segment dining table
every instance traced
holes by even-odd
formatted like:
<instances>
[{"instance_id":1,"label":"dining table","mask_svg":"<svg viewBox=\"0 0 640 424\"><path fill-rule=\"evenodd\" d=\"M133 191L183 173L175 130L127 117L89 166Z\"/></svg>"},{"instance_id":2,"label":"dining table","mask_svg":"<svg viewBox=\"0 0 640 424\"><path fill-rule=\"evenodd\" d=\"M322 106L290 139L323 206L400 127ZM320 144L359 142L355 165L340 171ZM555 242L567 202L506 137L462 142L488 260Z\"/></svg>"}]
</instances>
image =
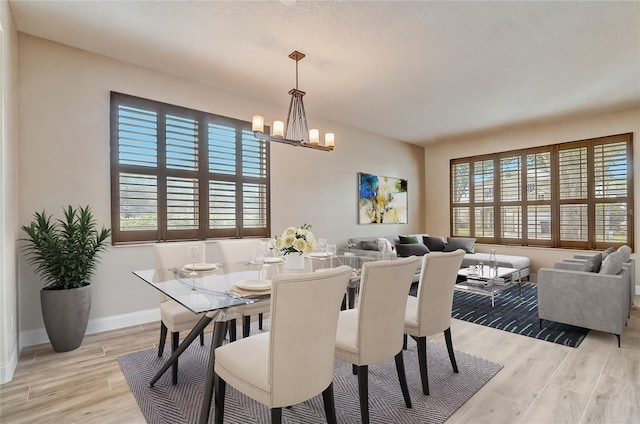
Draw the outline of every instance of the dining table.
<instances>
[{"instance_id":1,"label":"dining table","mask_svg":"<svg viewBox=\"0 0 640 424\"><path fill-rule=\"evenodd\" d=\"M215 349L222 345L227 331L227 323L235 314L237 307L258 302L270 302L270 282L274 275L282 273L295 273L314 272L339 266L346 262L337 255L307 255L304 269L296 270L287 269L282 258L267 259L263 265L250 262L203 264L187 264L183 267L172 269L150 269L133 271L134 275L194 313L202 315L200 320L172 353L150 381L151 388L207 326L213 322L214 327L206 376L206 380L198 423L206 424L209 420L214 384ZM359 269L354 268L353 274L342 307L353 307L359 279Z\"/></svg>"}]
</instances>

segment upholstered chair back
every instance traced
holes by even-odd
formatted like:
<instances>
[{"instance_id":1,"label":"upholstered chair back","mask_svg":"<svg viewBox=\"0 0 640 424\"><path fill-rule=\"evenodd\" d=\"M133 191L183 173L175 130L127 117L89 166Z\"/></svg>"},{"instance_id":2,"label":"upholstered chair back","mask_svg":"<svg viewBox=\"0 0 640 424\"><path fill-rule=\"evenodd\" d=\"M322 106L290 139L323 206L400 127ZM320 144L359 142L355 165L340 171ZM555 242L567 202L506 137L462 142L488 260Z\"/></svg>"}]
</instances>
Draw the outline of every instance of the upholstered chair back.
<instances>
[{"instance_id":1,"label":"upholstered chair back","mask_svg":"<svg viewBox=\"0 0 640 424\"><path fill-rule=\"evenodd\" d=\"M297 404L310 398L326 389L332 382L334 371L334 355L337 324L340 306L353 270L347 266L341 266L325 272L280 274L272 278L269 368L268 376L271 389L271 401L266 403L272 406L284 406Z\"/></svg>"},{"instance_id":2,"label":"upholstered chair back","mask_svg":"<svg viewBox=\"0 0 640 424\"><path fill-rule=\"evenodd\" d=\"M394 260L365 262L363 265L358 303L356 307L358 311L358 329L356 339L359 358L358 364L371 364L382 361L394 356L402 349L404 321L407 298L413 278L419 263L419 257L411 257Z\"/></svg>"},{"instance_id":3,"label":"upholstered chair back","mask_svg":"<svg viewBox=\"0 0 640 424\"><path fill-rule=\"evenodd\" d=\"M417 292L418 304L415 317L411 317L418 323L418 334L411 334L417 336L426 336L436 334L445 330L450 327L454 287L459 269L465 254L463 250L459 249L453 252L433 252L424 256L422 265L420 278Z\"/></svg>"},{"instance_id":4,"label":"upholstered chair back","mask_svg":"<svg viewBox=\"0 0 640 424\"><path fill-rule=\"evenodd\" d=\"M234 239L232 240L222 240L217 242L213 245L214 253L223 263L232 263L244 261L249 261L253 259L253 251L257 249L261 250L263 241L260 239Z\"/></svg>"},{"instance_id":5,"label":"upholstered chair back","mask_svg":"<svg viewBox=\"0 0 640 424\"><path fill-rule=\"evenodd\" d=\"M169 280L174 278L173 271L174 268L180 268L192 262L187 251L189 246L198 246L198 253L195 263L204 263L206 255L206 243L199 241L190 241L188 242L173 242L157 243L152 246L152 250L155 262L155 266L161 280ZM160 294L161 301L168 300L167 296Z\"/></svg>"}]
</instances>

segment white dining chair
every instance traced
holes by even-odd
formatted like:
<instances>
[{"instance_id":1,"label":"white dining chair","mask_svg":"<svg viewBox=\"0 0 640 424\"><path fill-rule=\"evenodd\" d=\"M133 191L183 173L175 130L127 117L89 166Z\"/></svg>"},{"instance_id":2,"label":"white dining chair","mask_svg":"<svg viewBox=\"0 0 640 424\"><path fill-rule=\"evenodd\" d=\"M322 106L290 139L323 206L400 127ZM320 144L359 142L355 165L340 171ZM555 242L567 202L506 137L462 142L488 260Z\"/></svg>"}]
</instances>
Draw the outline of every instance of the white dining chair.
<instances>
[{"instance_id":1,"label":"white dining chair","mask_svg":"<svg viewBox=\"0 0 640 424\"><path fill-rule=\"evenodd\" d=\"M253 260L253 251L262 251L264 241L260 239L232 239L228 240L220 240L213 245L214 253L220 258L221 262L229 264L240 262L247 262ZM241 306L236 308L238 315L242 317L243 337L248 337L250 332L250 319L251 315L258 314L258 329L263 330L263 314L269 312L269 302L256 302L254 303ZM230 321L230 325L235 326L235 321Z\"/></svg>"},{"instance_id":2,"label":"white dining chair","mask_svg":"<svg viewBox=\"0 0 640 424\"><path fill-rule=\"evenodd\" d=\"M304 402L322 392L327 420L330 424L336 422L333 394L334 354L338 316L342 299L352 272L351 267L341 266L325 272L285 274L276 275L272 278L270 331L250 337L219 347L215 351L215 423L223 424L225 393L227 384L271 409L271 423L281 423L282 408Z\"/></svg>"},{"instance_id":3,"label":"white dining chair","mask_svg":"<svg viewBox=\"0 0 640 424\"><path fill-rule=\"evenodd\" d=\"M409 296L407 302L404 326L405 348L407 335L411 336L417 343L419 366L423 392L425 396L429 394L426 341L427 337L444 332L445 341L454 373L459 373L453 349L450 327L454 287L456 283L457 274L464 258L465 253L461 248L453 252L432 252L424 255L417 292L417 296Z\"/></svg>"},{"instance_id":4,"label":"white dining chair","mask_svg":"<svg viewBox=\"0 0 640 424\"><path fill-rule=\"evenodd\" d=\"M163 355L167 332L171 334L172 353L178 346L180 332L192 329L200 319L202 315L196 314L165 295L161 293L160 298L161 325L158 358ZM188 256L188 246L198 246L196 263L205 263L206 247L205 242L170 242L153 244L152 248L156 269L161 280L170 280L174 279L173 269L182 267L192 261ZM172 383L177 385L178 365L177 359L172 367ZM200 340L202 346L204 342L204 334L200 333Z\"/></svg>"},{"instance_id":5,"label":"white dining chair","mask_svg":"<svg viewBox=\"0 0 640 424\"><path fill-rule=\"evenodd\" d=\"M358 376L359 394L362 424L369 423L368 383L368 366L394 357L399 380L406 407L412 407L405 375L403 357L403 331L405 311L408 293L420 259L412 255L411 257L394 260L364 262L362 269L359 298L355 309L348 309L340 312L336 340L335 357L339 360L353 364L354 371Z\"/></svg>"}]
</instances>

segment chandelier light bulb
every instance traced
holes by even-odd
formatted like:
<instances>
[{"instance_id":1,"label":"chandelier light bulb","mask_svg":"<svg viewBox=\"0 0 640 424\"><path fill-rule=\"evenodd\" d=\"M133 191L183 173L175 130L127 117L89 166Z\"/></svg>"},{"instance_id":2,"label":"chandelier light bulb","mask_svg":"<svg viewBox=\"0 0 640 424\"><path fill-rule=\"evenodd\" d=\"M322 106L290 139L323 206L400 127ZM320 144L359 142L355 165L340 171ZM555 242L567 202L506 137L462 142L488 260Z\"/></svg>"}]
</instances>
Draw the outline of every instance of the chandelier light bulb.
<instances>
[{"instance_id":1,"label":"chandelier light bulb","mask_svg":"<svg viewBox=\"0 0 640 424\"><path fill-rule=\"evenodd\" d=\"M325 136L325 146L328 147L334 147L335 145L335 138L334 133L326 133Z\"/></svg>"},{"instance_id":2,"label":"chandelier light bulb","mask_svg":"<svg viewBox=\"0 0 640 424\"><path fill-rule=\"evenodd\" d=\"M264 132L264 117L259 115L255 115L252 119L252 131L263 132Z\"/></svg>"},{"instance_id":3,"label":"chandelier light bulb","mask_svg":"<svg viewBox=\"0 0 640 424\"><path fill-rule=\"evenodd\" d=\"M275 120L277 121L273 121L273 136L277 136L284 137L284 123L283 121Z\"/></svg>"},{"instance_id":4,"label":"chandelier light bulb","mask_svg":"<svg viewBox=\"0 0 640 424\"><path fill-rule=\"evenodd\" d=\"M319 144L319 130L317 129L310 129L309 132L309 139L311 144Z\"/></svg>"}]
</instances>

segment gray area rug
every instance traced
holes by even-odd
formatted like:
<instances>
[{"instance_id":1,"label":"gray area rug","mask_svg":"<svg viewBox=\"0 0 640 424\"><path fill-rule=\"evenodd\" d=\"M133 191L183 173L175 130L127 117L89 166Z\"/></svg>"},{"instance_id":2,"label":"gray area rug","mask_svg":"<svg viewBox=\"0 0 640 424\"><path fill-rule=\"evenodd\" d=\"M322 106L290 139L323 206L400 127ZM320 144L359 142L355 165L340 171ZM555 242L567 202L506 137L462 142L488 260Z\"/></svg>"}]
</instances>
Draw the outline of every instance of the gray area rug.
<instances>
[{"instance_id":1,"label":"gray area rug","mask_svg":"<svg viewBox=\"0 0 640 424\"><path fill-rule=\"evenodd\" d=\"M393 359L369 367L370 415L372 423L442 423L494 376L503 366L462 352L455 352L460 373L454 374L445 347L428 342L428 359L430 395L425 397L422 393L417 358L416 343L409 339L408 350L404 351L405 367L413 408L408 410L404 404ZM211 336L205 338L205 346L200 346L197 339L180 358L178 385L171 386L169 369L152 389L148 383L169 355L170 348L165 348L164 358L158 358L155 348L140 351L117 357L119 364L147 422L152 424L167 423L176 424L197 422L200 409ZM338 423L360 423L357 377L353 375L351 365L336 360L335 366L334 389ZM269 409L227 386L225 405L225 424L270 423ZM326 423L322 397L319 395L305 402L283 410L283 422L301 424ZM213 423L213 405L209 420ZM268 330L268 320L263 328ZM258 328L252 328L253 334Z\"/></svg>"}]
</instances>

